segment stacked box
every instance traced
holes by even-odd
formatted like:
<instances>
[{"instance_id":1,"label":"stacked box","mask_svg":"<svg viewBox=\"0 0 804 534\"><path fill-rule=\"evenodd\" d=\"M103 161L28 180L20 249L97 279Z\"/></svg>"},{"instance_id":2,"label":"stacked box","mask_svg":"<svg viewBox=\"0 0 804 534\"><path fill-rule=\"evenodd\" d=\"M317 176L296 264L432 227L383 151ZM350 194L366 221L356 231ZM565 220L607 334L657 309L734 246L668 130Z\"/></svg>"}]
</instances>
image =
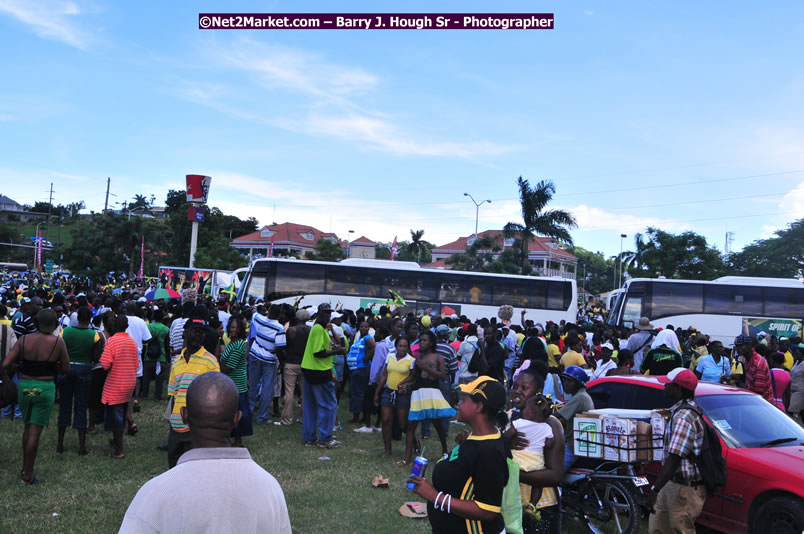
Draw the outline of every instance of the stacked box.
<instances>
[{"instance_id":1,"label":"stacked box","mask_svg":"<svg viewBox=\"0 0 804 534\"><path fill-rule=\"evenodd\" d=\"M670 414L670 410L655 410L651 412L652 451L652 461L664 461L664 437L666 421Z\"/></svg>"},{"instance_id":2,"label":"stacked box","mask_svg":"<svg viewBox=\"0 0 804 534\"><path fill-rule=\"evenodd\" d=\"M602 420L604 439L604 458L610 460L616 461L631 462L636 461L636 444L637 422L636 420L610 416L604 416Z\"/></svg>"},{"instance_id":3,"label":"stacked box","mask_svg":"<svg viewBox=\"0 0 804 534\"><path fill-rule=\"evenodd\" d=\"M579 413L574 417L573 424L574 443L573 444L573 452L575 456L579 456L593 458L603 458L603 449L601 436L602 424L600 415L588 413Z\"/></svg>"}]
</instances>

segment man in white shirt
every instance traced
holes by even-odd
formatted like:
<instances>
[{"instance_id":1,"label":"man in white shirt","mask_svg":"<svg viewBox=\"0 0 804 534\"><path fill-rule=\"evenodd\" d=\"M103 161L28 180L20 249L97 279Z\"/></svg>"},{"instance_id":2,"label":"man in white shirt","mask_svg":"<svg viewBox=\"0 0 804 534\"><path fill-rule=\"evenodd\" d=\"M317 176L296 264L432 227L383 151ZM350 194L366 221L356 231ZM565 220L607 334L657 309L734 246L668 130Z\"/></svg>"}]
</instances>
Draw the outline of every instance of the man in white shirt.
<instances>
[{"instance_id":1,"label":"man in white shirt","mask_svg":"<svg viewBox=\"0 0 804 534\"><path fill-rule=\"evenodd\" d=\"M142 357L144 344L151 340L151 334L145 321L138 316L138 304L134 301L128 301L126 305L126 314L129 326L126 332L133 338L137 345L139 357L138 366L136 376L137 377L134 395L134 401L133 412L139 412L139 402L143 371L143 362Z\"/></svg>"},{"instance_id":2,"label":"man in white shirt","mask_svg":"<svg viewBox=\"0 0 804 534\"><path fill-rule=\"evenodd\" d=\"M591 379L595 379L605 377L610 370L617 368L617 363L611 359L614 348L612 344L608 342L601 345L601 358L593 372L592 371Z\"/></svg>"},{"instance_id":3,"label":"man in white shirt","mask_svg":"<svg viewBox=\"0 0 804 534\"><path fill-rule=\"evenodd\" d=\"M180 409L182 418L192 429L192 449L183 454L174 468L150 480L140 489L127 510L119 532L123 534L164 533L218 533L227 532L292 534L291 526L284 494L276 479L254 462L246 448L229 446L229 435L232 428L236 427L242 414L238 409L238 389L230 378L218 372L207 372L195 378L187 390L186 405Z\"/></svg>"}]
</instances>

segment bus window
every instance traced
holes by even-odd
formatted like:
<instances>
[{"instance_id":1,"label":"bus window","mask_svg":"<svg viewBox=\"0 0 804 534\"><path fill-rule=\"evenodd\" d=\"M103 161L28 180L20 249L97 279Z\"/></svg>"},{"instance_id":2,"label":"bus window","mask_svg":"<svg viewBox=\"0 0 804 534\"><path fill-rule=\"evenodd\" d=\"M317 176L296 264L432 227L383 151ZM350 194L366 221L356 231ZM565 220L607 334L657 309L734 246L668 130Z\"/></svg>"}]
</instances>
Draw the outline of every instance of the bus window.
<instances>
[{"instance_id":1,"label":"bus window","mask_svg":"<svg viewBox=\"0 0 804 534\"><path fill-rule=\"evenodd\" d=\"M266 300L275 300L280 298L305 294L323 294L325 286L325 275L323 266L303 263L284 263L276 262L276 273L271 282Z\"/></svg>"},{"instance_id":2,"label":"bus window","mask_svg":"<svg viewBox=\"0 0 804 534\"><path fill-rule=\"evenodd\" d=\"M703 284L666 282L653 284L650 309L647 315L652 320L677 315L703 313Z\"/></svg>"},{"instance_id":3,"label":"bus window","mask_svg":"<svg viewBox=\"0 0 804 534\"><path fill-rule=\"evenodd\" d=\"M257 275L252 273L252 275L249 280L248 286L246 290L245 297L247 299L252 297L255 299L265 298L265 284L266 280L265 276Z\"/></svg>"},{"instance_id":4,"label":"bus window","mask_svg":"<svg viewBox=\"0 0 804 534\"><path fill-rule=\"evenodd\" d=\"M544 307L545 298L543 290L540 285L534 284L526 280L505 280L503 281L496 281L493 287L492 305L498 306L508 304L516 307L531 308L540 308ZM533 294L535 289L537 294Z\"/></svg>"},{"instance_id":5,"label":"bus window","mask_svg":"<svg viewBox=\"0 0 804 534\"><path fill-rule=\"evenodd\" d=\"M628 295L626 300L623 314L622 325L628 328L632 328L639 323L640 319L643 315L642 308L642 304L643 298Z\"/></svg>"},{"instance_id":6,"label":"bus window","mask_svg":"<svg viewBox=\"0 0 804 534\"><path fill-rule=\"evenodd\" d=\"M439 298L440 302L448 302L487 305L491 304L492 296L491 285L481 277L465 276L455 276L447 280L443 280L440 287Z\"/></svg>"},{"instance_id":7,"label":"bus window","mask_svg":"<svg viewBox=\"0 0 804 534\"><path fill-rule=\"evenodd\" d=\"M570 286L569 284L559 283L553 283L547 282L547 304L546 308L552 310L566 310L569 304L566 302L565 293L565 288Z\"/></svg>"},{"instance_id":8,"label":"bus window","mask_svg":"<svg viewBox=\"0 0 804 534\"><path fill-rule=\"evenodd\" d=\"M704 313L711 314L762 314L762 301L761 288L757 287L722 286L711 285L704 288Z\"/></svg>"},{"instance_id":9,"label":"bus window","mask_svg":"<svg viewBox=\"0 0 804 534\"><path fill-rule=\"evenodd\" d=\"M326 293L334 295L349 295L365 297L389 297L384 288L383 273L353 267L339 266L332 266L327 269L327 284ZM406 298L404 294L402 298Z\"/></svg>"},{"instance_id":10,"label":"bus window","mask_svg":"<svg viewBox=\"0 0 804 534\"><path fill-rule=\"evenodd\" d=\"M786 288L766 288L764 298L764 316L781 318L786 317L798 319L804 317L804 289Z\"/></svg>"},{"instance_id":11,"label":"bus window","mask_svg":"<svg viewBox=\"0 0 804 534\"><path fill-rule=\"evenodd\" d=\"M396 271L392 271L385 274L384 286L386 290L392 290L398 293L403 299L408 300L433 301L437 296L434 288L426 285L424 278L421 274L413 272L411 273Z\"/></svg>"}]
</instances>

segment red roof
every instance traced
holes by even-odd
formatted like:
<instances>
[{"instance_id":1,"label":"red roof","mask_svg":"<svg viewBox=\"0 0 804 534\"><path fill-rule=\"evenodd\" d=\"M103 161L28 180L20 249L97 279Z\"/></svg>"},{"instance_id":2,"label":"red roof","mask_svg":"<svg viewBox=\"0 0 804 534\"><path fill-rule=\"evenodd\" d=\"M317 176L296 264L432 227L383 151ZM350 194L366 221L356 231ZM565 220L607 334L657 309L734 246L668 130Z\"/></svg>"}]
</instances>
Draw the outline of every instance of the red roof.
<instances>
[{"instance_id":1,"label":"red roof","mask_svg":"<svg viewBox=\"0 0 804 534\"><path fill-rule=\"evenodd\" d=\"M324 232L310 226L287 222L282 224L265 226L259 230L233 239L232 244L235 245L256 244L264 246L269 246L273 239L275 245L300 244L314 247L317 242L323 238L338 238L334 233ZM263 231L268 231L275 232L270 236L263 236Z\"/></svg>"},{"instance_id":2,"label":"red roof","mask_svg":"<svg viewBox=\"0 0 804 534\"><path fill-rule=\"evenodd\" d=\"M558 246L554 239L538 236L536 236L528 242L529 256L560 256L569 261L577 259L574 255ZM467 241L473 236L461 237L457 240L433 249L434 253L448 254L465 252L468 247ZM490 237L499 244L501 248L505 248L503 232L500 230L487 230L478 234L479 237Z\"/></svg>"},{"instance_id":3,"label":"red roof","mask_svg":"<svg viewBox=\"0 0 804 534\"><path fill-rule=\"evenodd\" d=\"M371 240L364 236L362 236L352 241L351 244L364 244L374 246L375 242Z\"/></svg>"},{"instance_id":4,"label":"red roof","mask_svg":"<svg viewBox=\"0 0 804 534\"><path fill-rule=\"evenodd\" d=\"M440 259L436 261L429 264L423 265L423 267L428 268L450 269L453 267L445 263L445 259Z\"/></svg>"}]
</instances>

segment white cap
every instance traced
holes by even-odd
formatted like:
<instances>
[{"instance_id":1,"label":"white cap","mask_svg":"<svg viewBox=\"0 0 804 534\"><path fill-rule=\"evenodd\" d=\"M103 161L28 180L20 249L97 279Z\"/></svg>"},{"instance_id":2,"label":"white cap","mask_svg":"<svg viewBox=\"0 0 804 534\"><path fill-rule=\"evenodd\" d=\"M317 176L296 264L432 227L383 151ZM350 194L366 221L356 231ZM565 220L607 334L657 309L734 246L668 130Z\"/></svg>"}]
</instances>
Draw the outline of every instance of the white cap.
<instances>
[{"instance_id":1,"label":"white cap","mask_svg":"<svg viewBox=\"0 0 804 534\"><path fill-rule=\"evenodd\" d=\"M340 313L336 311L333 311L331 314L331 319L337 319L343 317L343 314Z\"/></svg>"},{"instance_id":2,"label":"white cap","mask_svg":"<svg viewBox=\"0 0 804 534\"><path fill-rule=\"evenodd\" d=\"M767 333L763 331L761 331L756 335L759 337L766 337L767 335Z\"/></svg>"},{"instance_id":3,"label":"white cap","mask_svg":"<svg viewBox=\"0 0 804 534\"><path fill-rule=\"evenodd\" d=\"M457 314L453 314L449 317L452 319L455 320L459 319L458 318Z\"/></svg>"},{"instance_id":4,"label":"white cap","mask_svg":"<svg viewBox=\"0 0 804 534\"><path fill-rule=\"evenodd\" d=\"M612 344L608 342L601 344L601 348L606 348L612 351L614 350L614 348Z\"/></svg>"}]
</instances>

